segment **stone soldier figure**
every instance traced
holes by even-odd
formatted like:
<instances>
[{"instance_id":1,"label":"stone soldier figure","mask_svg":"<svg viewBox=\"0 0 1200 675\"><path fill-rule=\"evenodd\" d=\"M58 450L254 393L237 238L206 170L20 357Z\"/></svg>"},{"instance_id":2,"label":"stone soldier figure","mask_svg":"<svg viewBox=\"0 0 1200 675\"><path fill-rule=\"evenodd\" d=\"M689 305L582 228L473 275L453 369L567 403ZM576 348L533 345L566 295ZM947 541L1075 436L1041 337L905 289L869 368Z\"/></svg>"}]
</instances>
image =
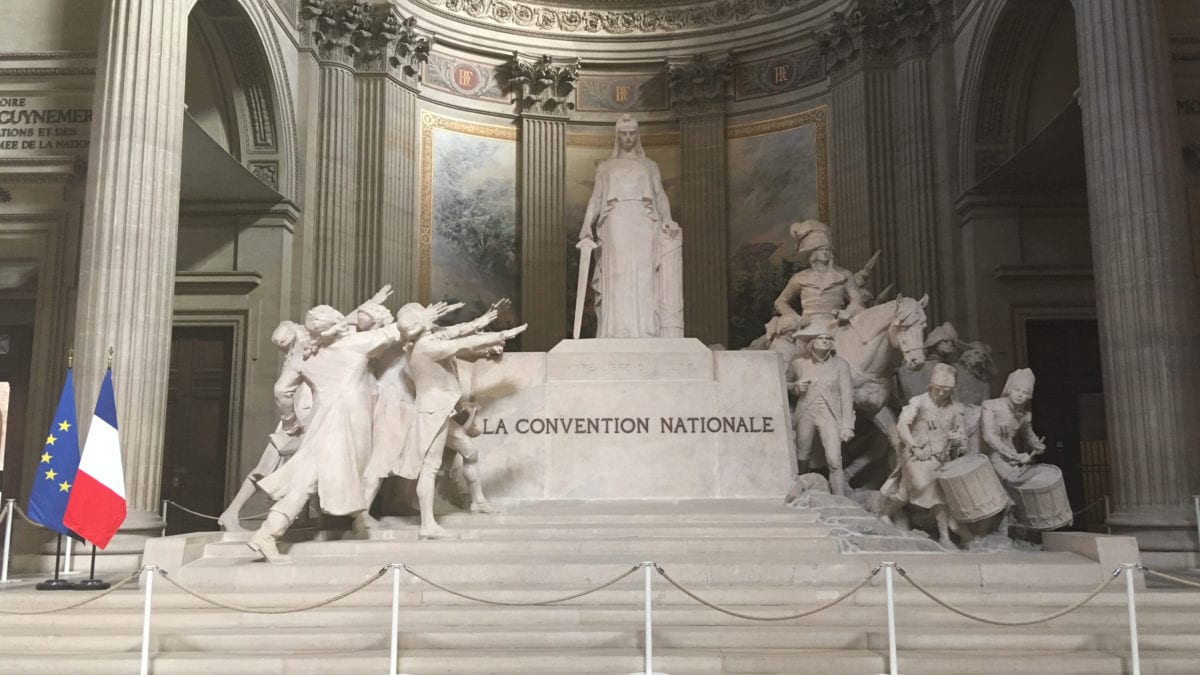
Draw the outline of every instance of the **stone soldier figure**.
<instances>
[{"instance_id":1,"label":"stone soldier figure","mask_svg":"<svg viewBox=\"0 0 1200 675\"><path fill-rule=\"evenodd\" d=\"M1023 468L1030 464L1034 455L1044 451L1045 445L1032 430L1032 415L1029 408L1036 378L1030 369L1020 369L1011 373L1007 379L1002 397L984 401L981 424L984 447L999 478L1009 484L1017 480Z\"/></svg>"},{"instance_id":2,"label":"stone soldier figure","mask_svg":"<svg viewBox=\"0 0 1200 675\"><path fill-rule=\"evenodd\" d=\"M915 397L903 408L896 425L902 444L897 466L880 491L891 501L889 515L902 527L908 527L908 515L903 508L914 506L928 509L936 520L942 546L954 547L949 535L951 529L958 531L958 525L951 517L937 478L939 469L966 449L966 440L962 406L953 397L957 374L953 366L941 362L934 367L928 391Z\"/></svg>"},{"instance_id":3,"label":"stone soldier figure","mask_svg":"<svg viewBox=\"0 0 1200 675\"><path fill-rule=\"evenodd\" d=\"M800 461L811 463L810 456L815 435L819 434L829 472L829 481L833 493L840 496L846 494L842 466L841 443L853 439L855 418L853 389L849 364L845 360L836 355L833 338L828 330L810 327L811 340L804 354L791 361L788 372L789 387L799 395L793 418L797 434L797 456Z\"/></svg>"}]
</instances>

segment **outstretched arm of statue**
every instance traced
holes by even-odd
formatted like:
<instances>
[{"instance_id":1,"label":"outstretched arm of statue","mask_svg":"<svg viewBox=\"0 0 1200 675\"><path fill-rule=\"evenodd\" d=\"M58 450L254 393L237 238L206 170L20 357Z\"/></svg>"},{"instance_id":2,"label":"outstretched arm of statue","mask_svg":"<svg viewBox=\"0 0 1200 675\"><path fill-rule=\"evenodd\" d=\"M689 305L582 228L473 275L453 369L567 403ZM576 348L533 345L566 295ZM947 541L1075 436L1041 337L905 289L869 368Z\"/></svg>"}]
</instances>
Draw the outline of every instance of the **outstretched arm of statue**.
<instances>
[{"instance_id":1,"label":"outstretched arm of statue","mask_svg":"<svg viewBox=\"0 0 1200 675\"><path fill-rule=\"evenodd\" d=\"M283 368L274 386L274 397L277 411L285 432L293 437L300 434L304 431L297 418L295 408L295 393L303 381L301 374L294 366L291 359L287 359L284 364Z\"/></svg>"}]
</instances>

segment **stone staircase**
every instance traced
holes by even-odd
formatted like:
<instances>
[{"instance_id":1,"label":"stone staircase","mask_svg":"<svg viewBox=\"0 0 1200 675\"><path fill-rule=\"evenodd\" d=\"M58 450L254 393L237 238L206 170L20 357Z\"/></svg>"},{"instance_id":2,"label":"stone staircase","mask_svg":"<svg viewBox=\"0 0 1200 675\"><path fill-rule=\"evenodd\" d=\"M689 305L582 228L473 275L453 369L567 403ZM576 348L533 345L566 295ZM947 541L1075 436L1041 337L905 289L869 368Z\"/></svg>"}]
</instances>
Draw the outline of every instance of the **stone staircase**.
<instances>
[{"instance_id":1,"label":"stone staircase","mask_svg":"<svg viewBox=\"0 0 1200 675\"><path fill-rule=\"evenodd\" d=\"M146 560L162 565L179 582L217 600L255 607L286 607L315 602L360 583L388 562L399 562L449 588L503 602L534 602L599 585L644 560L655 560L678 582L713 603L760 616L786 614L823 604L862 580L880 559L894 560L943 599L985 616L1014 619L1049 613L1080 600L1111 571L1075 553L844 553L821 510L790 510L774 502L726 500L672 503L542 503L487 517L447 513L442 524L462 534L458 541L417 542L413 525L396 518L372 539L298 540L283 547L295 561L280 567L252 561L243 536L201 533L154 540ZM643 670L643 577L640 570L614 586L562 605L531 607L484 605L452 595L403 574L400 598L400 673L630 674ZM158 579L154 586L151 673L166 674L388 673L391 573L358 593L321 609L265 616L210 607ZM767 624L735 618L700 605L654 575L654 670L672 675L800 673L873 674L887 672L887 627L882 574L844 603L807 618ZM1045 624L1019 628L986 625L964 619L938 606L896 577L900 671L909 675L1017 673L1100 674L1131 672L1123 583L1113 585L1083 609ZM0 615L0 673L137 673L141 648L142 593L130 588L75 611L35 616ZM1200 593L1157 589L1138 592L1143 674L1200 673ZM0 591L0 608L56 608L83 596L72 593L37 593L26 587Z\"/></svg>"}]
</instances>

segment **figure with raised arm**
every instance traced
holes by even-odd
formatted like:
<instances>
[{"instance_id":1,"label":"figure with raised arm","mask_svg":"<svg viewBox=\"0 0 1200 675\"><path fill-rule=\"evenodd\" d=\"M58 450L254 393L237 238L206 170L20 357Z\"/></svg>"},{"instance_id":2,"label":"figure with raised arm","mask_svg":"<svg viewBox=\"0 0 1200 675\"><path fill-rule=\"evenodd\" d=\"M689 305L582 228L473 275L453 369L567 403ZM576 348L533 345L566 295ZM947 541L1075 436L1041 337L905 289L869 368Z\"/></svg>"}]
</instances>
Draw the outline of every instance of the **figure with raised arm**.
<instances>
[{"instance_id":1,"label":"figure with raised arm","mask_svg":"<svg viewBox=\"0 0 1200 675\"><path fill-rule=\"evenodd\" d=\"M441 539L453 536L438 525L433 512L436 476L443 460L443 451L449 447L463 458L463 475L471 490L471 512L490 512L493 508L484 496L480 475L478 450L465 429L455 417L464 395L455 364L459 358L498 357L503 351L505 342L523 332L525 325L499 332L479 332L497 317L497 305L476 320L441 329L437 327L430 311L418 303L410 303L401 308L397 315L398 325L413 341L409 352L407 370L415 389L417 417L415 452L420 461L417 488L420 517L419 537L423 539ZM400 467L409 466L408 461L401 459Z\"/></svg>"}]
</instances>

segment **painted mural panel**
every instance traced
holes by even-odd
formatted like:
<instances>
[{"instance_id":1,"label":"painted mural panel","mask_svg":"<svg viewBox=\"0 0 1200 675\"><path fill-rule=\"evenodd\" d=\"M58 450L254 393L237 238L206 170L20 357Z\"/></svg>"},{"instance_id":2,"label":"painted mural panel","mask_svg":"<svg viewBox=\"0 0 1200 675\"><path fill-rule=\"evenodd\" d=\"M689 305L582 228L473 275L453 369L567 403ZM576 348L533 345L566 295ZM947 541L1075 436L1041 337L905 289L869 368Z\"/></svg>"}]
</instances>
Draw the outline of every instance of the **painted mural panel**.
<instances>
[{"instance_id":1,"label":"painted mural panel","mask_svg":"<svg viewBox=\"0 0 1200 675\"><path fill-rule=\"evenodd\" d=\"M791 223L809 218L827 219L827 182L825 143L825 108L763 122L731 127L727 133L729 227L730 341L731 348L742 348L763 333L763 327L772 315L772 303L794 270L789 258L793 248L788 229Z\"/></svg>"},{"instance_id":2,"label":"painted mural panel","mask_svg":"<svg viewBox=\"0 0 1200 675\"><path fill-rule=\"evenodd\" d=\"M566 153L566 185L565 226L567 230L567 285L565 299L568 308L566 334L570 334L573 324L579 265L579 251L575 248L585 211L593 189L596 167L603 161L611 157L613 150L613 134L568 134ZM672 207L673 216L678 219L681 208L681 170L679 148L679 137L677 133L647 133L642 136L643 146L648 157L659 165L664 188ZM581 334L586 337L594 336L596 328L595 315L589 294ZM680 223L686 236L687 223Z\"/></svg>"},{"instance_id":3,"label":"painted mural panel","mask_svg":"<svg viewBox=\"0 0 1200 675\"><path fill-rule=\"evenodd\" d=\"M482 313L494 301L505 296L513 300L513 308L500 317L497 325L515 325L520 314L520 268L517 236L516 159L515 129L507 127L467 123L426 113L422 116L423 128L421 252L419 265L420 295L424 301L466 302L466 306L455 319L471 318Z\"/></svg>"}]
</instances>

